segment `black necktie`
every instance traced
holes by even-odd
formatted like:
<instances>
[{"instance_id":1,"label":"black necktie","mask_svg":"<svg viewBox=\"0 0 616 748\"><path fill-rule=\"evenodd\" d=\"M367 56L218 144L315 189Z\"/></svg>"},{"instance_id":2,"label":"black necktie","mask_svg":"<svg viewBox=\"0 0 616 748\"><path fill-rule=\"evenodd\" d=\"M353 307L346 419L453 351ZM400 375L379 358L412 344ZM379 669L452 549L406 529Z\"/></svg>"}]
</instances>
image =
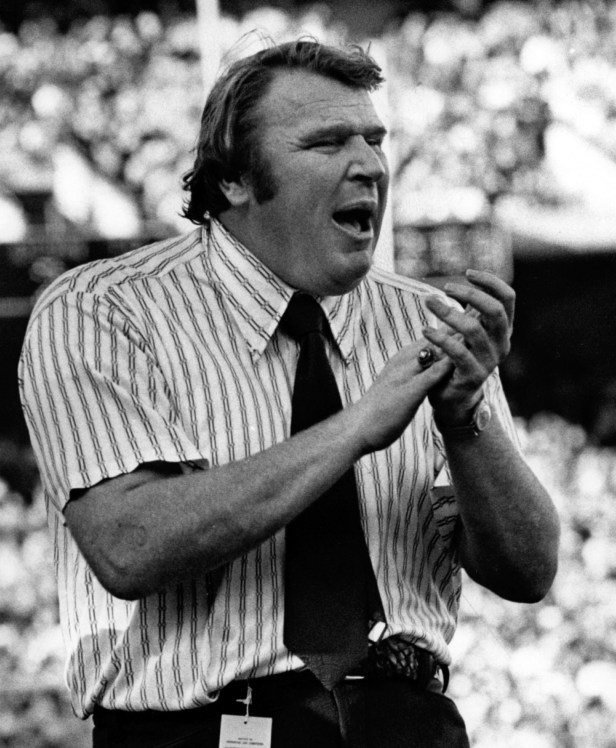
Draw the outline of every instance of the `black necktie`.
<instances>
[{"instance_id":1,"label":"black necktie","mask_svg":"<svg viewBox=\"0 0 616 748\"><path fill-rule=\"evenodd\" d=\"M352 467L325 493L287 526L286 537L284 642L289 649L300 657L328 690L365 658L368 653L368 634L371 621L383 620L382 605L361 524L354 471ZM322 308L310 295L298 293L292 299L281 321L281 329L301 344L293 394L291 433L296 433L317 423L341 409L341 398L326 354L325 337L329 330Z\"/></svg>"}]
</instances>

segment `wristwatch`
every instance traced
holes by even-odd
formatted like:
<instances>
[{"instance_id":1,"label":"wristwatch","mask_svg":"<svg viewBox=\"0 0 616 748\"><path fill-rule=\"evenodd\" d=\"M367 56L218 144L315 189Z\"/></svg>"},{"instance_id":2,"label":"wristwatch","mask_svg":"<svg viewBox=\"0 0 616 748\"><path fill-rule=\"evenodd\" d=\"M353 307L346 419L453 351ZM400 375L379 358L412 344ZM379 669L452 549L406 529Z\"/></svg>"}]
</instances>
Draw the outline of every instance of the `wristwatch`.
<instances>
[{"instance_id":1,"label":"wristwatch","mask_svg":"<svg viewBox=\"0 0 616 748\"><path fill-rule=\"evenodd\" d=\"M435 422L440 431L444 436L461 438L470 437L477 437L488 425L492 416L492 412L490 406L484 396L475 406L471 412L469 420L466 424L455 426L448 426L440 424L435 413Z\"/></svg>"}]
</instances>

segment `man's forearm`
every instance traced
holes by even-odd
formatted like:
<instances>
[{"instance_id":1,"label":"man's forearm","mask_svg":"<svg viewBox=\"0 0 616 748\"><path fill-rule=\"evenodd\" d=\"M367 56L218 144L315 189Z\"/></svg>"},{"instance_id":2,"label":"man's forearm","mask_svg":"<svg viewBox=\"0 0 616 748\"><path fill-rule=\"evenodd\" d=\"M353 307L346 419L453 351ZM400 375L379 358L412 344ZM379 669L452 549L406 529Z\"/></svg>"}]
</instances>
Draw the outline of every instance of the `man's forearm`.
<instances>
[{"instance_id":1,"label":"man's forearm","mask_svg":"<svg viewBox=\"0 0 616 748\"><path fill-rule=\"evenodd\" d=\"M472 578L505 598L519 601L532 602L542 598L548 590L556 573L559 536L559 521L552 501L508 437L497 418L493 418L486 430L476 437L444 437L447 454L460 511L459 551L462 564Z\"/></svg>"},{"instance_id":2,"label":"man's forearm","mask_svg":"<svg viewBox=\"0 0 616 748\"><path fill-rule=\"evenodd\" d=\"M136 598L213 569L244 554L274 534L328 489L364 454L384 448L397 439L410 422L430 389L450 371L450 364L443 359L424 371L416 358L422 345L419 341L399 351L387 364L370 388L358 401L313 427L252 457L207 471L171 477L168 470L158 471L146 466L130 474L109 479L81 493L67 504L64 517L79 547L101 583L117 597Z\"/></svg>"},{"instance_id":3,"label":"man's forearm","mask_svg":"<svg viewBox=\"0 0 616 748\"><path fill-rule=\"evenodd\" d=\"M67 505L65 513L69 526L99 580L115 596L131 599L165 588L183 579L202 574L240 556L277 532L336 481L360 456L358 444L349 434L348 413L342 412L312 428L255 456L223 466L186 475L169 475L147 465L128 475L116 477L95 486Z\"/></svg>"}]
</instances>

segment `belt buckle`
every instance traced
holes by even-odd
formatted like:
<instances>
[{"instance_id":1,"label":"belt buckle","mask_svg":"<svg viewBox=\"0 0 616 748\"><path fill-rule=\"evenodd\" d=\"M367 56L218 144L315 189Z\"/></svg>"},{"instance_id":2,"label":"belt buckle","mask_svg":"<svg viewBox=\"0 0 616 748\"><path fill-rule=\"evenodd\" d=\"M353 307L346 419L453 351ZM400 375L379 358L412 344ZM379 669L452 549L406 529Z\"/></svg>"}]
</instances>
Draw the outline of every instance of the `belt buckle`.
<instances>
[{"instance_id":1,"label":"belt buckle","mask_svg":"<svg viewBox=\"0 0 616 748\"><path fill-rule=\"evenodd\" d=\"M361 681L367 678L374 679L385 679L400 678L414 682L420 687L426 687L430 679L435 676L439 669L443 670L444 682L444 691L447 686L448 676L448 669L438 664L433 655L425 650L421 649L401 635L395 635L371 644L367 660L356 671L344 676L344 681Z\"/></svg>"},{"instance_id":2,"label":"belt buckle","mask_svg":"<svg viewBox=\"0 0 616 748\"><path fill-rule=\"evenodd\" d=\"M377 644L382 641L387 629L387 625L384 621L380 620L376 620L373 624L368 634L368 638L371 644Z\"/></svg>"},{"instance_id":3,"label":"belt buckle","mask_svg":"<svg viewBox=\"0 0 616 748\"><path fill-rule=\"evenodd\" d=\"M375 620L373 623L368 634L369 643L371 648L378 644L382 641L387 629L387 624L381 620ZM347 674L344 678L345 681L356 681L365 680L366 676L362 674L354 673L356 674Z\"/></svg>"}]
</instances>

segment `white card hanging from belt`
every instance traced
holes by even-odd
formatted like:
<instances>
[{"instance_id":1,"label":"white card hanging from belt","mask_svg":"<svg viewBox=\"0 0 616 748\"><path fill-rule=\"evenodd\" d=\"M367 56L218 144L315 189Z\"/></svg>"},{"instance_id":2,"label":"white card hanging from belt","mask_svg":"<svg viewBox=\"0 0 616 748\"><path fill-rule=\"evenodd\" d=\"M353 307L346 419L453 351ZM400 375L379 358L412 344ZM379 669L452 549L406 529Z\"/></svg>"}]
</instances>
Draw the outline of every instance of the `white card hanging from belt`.
<instances>
[{"instance_id":1,"label":"white card hanging from belt","mask_svg":"<svg viewBox=\"0 0 616 748\"><path fill-rule=\"evenodd\" d=\"M250 716L250 706L252 702L252 689L248 686L246 698L236 700L245 704L246 710L244 716L222 714L221 719L221 724L219 748L239 748L237 746L259 748L271 748L272 718Z\"/></svg>"}]
</instances>

